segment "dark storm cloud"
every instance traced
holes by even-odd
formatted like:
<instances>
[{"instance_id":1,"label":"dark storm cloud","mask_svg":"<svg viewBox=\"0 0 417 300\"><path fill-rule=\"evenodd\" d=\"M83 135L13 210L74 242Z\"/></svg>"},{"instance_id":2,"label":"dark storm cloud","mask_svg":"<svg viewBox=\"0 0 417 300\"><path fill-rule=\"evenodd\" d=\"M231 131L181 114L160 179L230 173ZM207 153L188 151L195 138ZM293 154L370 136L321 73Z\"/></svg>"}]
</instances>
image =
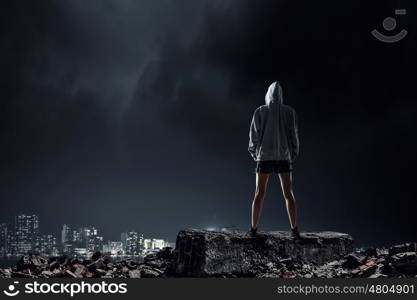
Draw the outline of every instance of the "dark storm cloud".
<instances>
[{"instance_id":1,"label":"dark storm cloud","mask_svg":"<svg viewBox=\"0 0 417 300\"><path fill-rule=\"evenodd\" d=\"M158 72L165 67L166 56L184 59L184 52L199 40L206 11L212 9L227 9L227 5L210 1L191 1L182 7L173 1L154 2L150 1L103 1L94 3L78 1L55 2L51 1L40 4L29 2L24 5L9 3L3 13L9 17L5 20L7 45L3 49L7 69L2 75L7 91L4 95L3 140L8 147L3 148L3 160L8 167L3 174L7 202L3 202L4 213L33 212L40 213L46 227L66 222L78 224L100 224L113 234L128 226L135 226L141 229L166 235L166 223L154 224L142 210L127 217L125 223L116 228L106 219L119 198L125 200L118 215L125 214L132 204L136 209L148 206L158 216L159 204L154 208L145 199L155 197L165 202L168 195L151 193L162 182L154 178L156 172L169 172L172 162L158 155L168 148L177 161L193 143L188 134L172 131L169 121L164 120L160 110L170 106L163 100L182 105L183 100L170 93L170 84L181 88L183 78L168 77L170 82L150 82L152 67L156 66ZM48 212L58 204L67 209L78 206L85 207L77 215L67 219ZM187 198L191 197L179 183L165 182ZM97 212L96 220L89 220L89 209ZM149 94L153 95L152 99L134 95ZM170 73L178 65L168 65ZM194 76L208 76L197 72ZM163 96L165 90L165 100L154 96ZM178 203L182 205L188 201L184 199ZM223 87L218 84L212 91ZM16 201L12 207L9 201ZM138 223L135 218L143 218Z\"/></svg>"},{"instance_id":2,"label":"dark storm cloud","mask_svg":"<svg viewBox=\"0 0 417 300\"><path fill-rule=\"evenodd\" d=\"M295 171L296 195L300 208L300 225L308 230L325 229L351 232L362 244L405 239L411 236L411 230L402 230L402 237L395 235L403 226L393 221L400 219L405 224L413 221L408 210L394 208L401 201L401 208L410 205L411 176L386 176L414 164L415 136L412 120L417 108L413 102L413 77L400 75L415 68L415 39L410 38L391 48L376 43L368 33L393 9L388 2L378 3L377 7L357 1L325 1L321 3L278 1L180 1L105 1L14 1L2 5L2 114L1 123L2 143L2 216L24 212L40 213L44 228L57 227L64 222L76 225L96 224L112 238L117 238L120 231L132 227L150 234L173 238L177 230L184 227L234 224L245 227L248 222L254 177L247 149L249 122L254 109L262 103L269 82L279 79L284 86L284 101L297 109L300 121L301 155ZM287 228L287 221L274 178L267 200L262 222L266 229ZM81 208L65 217L51 212L52 208L70 212L75 205ZM415 25L405 22L412 38ZM352 217L360 220L353 225Z\"/></svg>"}]
</instances>

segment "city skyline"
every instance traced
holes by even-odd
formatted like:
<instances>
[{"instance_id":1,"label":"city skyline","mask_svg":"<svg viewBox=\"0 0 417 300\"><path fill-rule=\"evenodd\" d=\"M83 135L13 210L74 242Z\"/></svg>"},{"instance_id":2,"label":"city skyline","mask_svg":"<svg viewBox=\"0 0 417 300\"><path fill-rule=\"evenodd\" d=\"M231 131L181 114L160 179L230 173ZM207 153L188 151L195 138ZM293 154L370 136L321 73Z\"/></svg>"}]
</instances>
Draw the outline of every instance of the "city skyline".
<instances>
[{"instance_id":1,"label":"city skyline","mask_svg":"<svg viewBox=\"0 0 417 300\"><path fill-rule=\"evenodd\" d=\"M75 228L90 227L97 227L100 231L104 231L101 228L92 222L83 223L81 222L74 223L70 221L66 222L58 223L53 226L49 226L48 230L45 226L39 228L39 234L52 234L60 238L62 231L62 225L66 224L71 225ZM16 215L9 216L5 218L0 218L0 224L6 224L9 228L15 226L15 217L19 215L35 215L39 217L39 214L35 213L29 213L23 212ZM110 233L105 233L103 237L105 239L111 240L119 238L120 233L108 234ZM176 236L170 237L167 235L158 235L162 238L168 240L175 240ZM133 229L137 230L131 226L127 226L125 230L129 230ZM152 235L151 233L147 235Z\"/></svg>"},{"instance_id":2,"label":"city skyline","mask_svg":"<svg viewBox=\"0 0 417 300\"><path fill-rule=\"evenodd\" d=\"M111 255L123 255L140 256L146 254L150 251L159 250L165 247L171 247L174 245L167 240L150 237L131 229L121 232L119 240L113 239L105 239L101 236L98 228L94 226L89 226L73 227L68 224L62 224L61 228L60 235L48 234L40 231L41 223L38 215L34 214L29 215L23 214L19 214L13 217L15 223L11 224L0 222L0 256L17 256L30 253L41 253L49 255L69 254L72 255L91 256L94 252L99 251Z\"/></svg>"}]
</instances>

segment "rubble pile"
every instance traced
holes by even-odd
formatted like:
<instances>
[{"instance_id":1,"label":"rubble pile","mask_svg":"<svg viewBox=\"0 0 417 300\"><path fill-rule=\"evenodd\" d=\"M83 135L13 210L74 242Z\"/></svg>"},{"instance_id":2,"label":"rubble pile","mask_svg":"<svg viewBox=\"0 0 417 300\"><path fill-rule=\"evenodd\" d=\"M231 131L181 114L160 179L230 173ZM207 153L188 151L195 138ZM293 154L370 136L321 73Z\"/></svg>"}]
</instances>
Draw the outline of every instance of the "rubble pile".
<instances>
[{"instance_id":1,"label":"rubble pile","mask_svg":"<svg viewBox=\"0 0 417 300\"><path fill-rule=\"evenodd\" d=\"M277 264L270 264L261 272L255 275L255 277L314 278L312 277L329 278L407 278L417 277L417 256L416 251L417 243L404 243L406 244L396 245L388 249L382 248L354 249L354 251L338 259L319 265L312 263L306 264L295 261L290 258L280 260Z\"/></svg>"},{"instance_id":2,"label":"rubble pile","mask_svg":"<svg viewBox=\"0 0 417 300\"><path fill-rule=\"evenodd\" d=\"M23 255L16 265L10 268L0 269L0 278L13 278L17 277L36 278L64 277L69 278L149 278L172 277L255 277L259 278L272 277L295 278L378 278L385 277L406 278L417 277L417 243L406 243L386 248L353 249L351 244L352 240L348 235L336 233L302 233L303 240L295 240L282 233L266 233L256 238L246 237L240 232L210 232L194 230L180 231L177 238L175 251L169 247L145 257L141 263L130 260L112 261L97 251L90 259L72 258L64 256L47 258L39 255Z\"/></svg>"},{"instance_id":3,"label":"rubble pile","mask_svg":"<svg viewBox=\"0 0 417 300\"><path fill-rule=\"evenodd\" d=\"M7 278L143 278L164 277L166 268L171 258L173 248L167 247L156 253L146 256L143 263L139 263L132 260L124 260L113 262L99 252L95 252L90 259L75 258L71 258L64 256L46 258L35 254L23 255L16 265L12 268L0 269L0 277Z\"/></svg>"}]
</instances>

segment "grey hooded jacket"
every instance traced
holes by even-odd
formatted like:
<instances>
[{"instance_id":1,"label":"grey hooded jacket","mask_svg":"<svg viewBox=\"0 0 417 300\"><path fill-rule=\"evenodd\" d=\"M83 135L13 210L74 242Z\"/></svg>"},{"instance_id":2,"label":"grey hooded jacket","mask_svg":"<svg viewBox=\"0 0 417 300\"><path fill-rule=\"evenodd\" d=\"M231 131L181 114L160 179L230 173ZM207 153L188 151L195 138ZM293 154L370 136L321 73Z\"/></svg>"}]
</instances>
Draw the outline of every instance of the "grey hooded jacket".
<instances>
[{"instance_id":1,"label":"grey hooded jacket","mask_svg":"<svg viewBox=\"0 0 417 300\"><path fill-rule=\"evenodd\" d=\"M266 105L261 106L255 110L250 126L248 151L255 161L276 160L287 160L293 163L299 153L299 144L297 118L295 110L289 106L283 104L282 88L279 82L274 82L269 87L265 99Z\"/></svg>"}]
</instances>

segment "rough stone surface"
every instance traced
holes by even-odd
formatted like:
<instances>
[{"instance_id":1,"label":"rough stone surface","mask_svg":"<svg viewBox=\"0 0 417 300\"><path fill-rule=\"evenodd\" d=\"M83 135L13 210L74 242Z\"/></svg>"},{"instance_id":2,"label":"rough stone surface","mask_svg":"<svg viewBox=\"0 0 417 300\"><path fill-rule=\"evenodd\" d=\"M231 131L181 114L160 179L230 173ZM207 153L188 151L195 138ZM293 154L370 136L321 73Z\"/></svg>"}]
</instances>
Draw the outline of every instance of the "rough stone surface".
<instances>
[{"instance_id":1,"label":"rough stone surface","mask_svg":"<svg viewBox=\"0 0 417 300\"><path fill-rule=\"evenodd\" d=\"M389 256L392 256L398 253L407 252L416 252L417 250L417 243L402 243L404 244L395 245L389 248L388 251Z\"/></svg>"},{"instance_id":2,"label":"rough stone surface","mask_svg":"<svg viewBox=\"0 0 417 300\"><path fill-rule=\"evenodd\" d=\"M301 233L301 240L293 239L289 232L280 231L268 232L259 232L256 237L250 237L245 232L235 231L209 231L193 229L187 229L178 233L171 272L176 275L197 277L231 275L236 274L240 276L252 276L256 271L269 263L282 265L281 258L287 258L293 261L309 263L320 264L339 258L353 251L353 239L350 235L336 232L315 232Z\"/></svg>"},{"instance_id":3,"label":"rough stone surface","mask_svg":"<svg viewBox=\"0 0 417 300\"><path fill-rule=\"evenodd\" d=\"M342 266L346 268L355 268L361 265L365 262L367 256L359 253L350 253L344 257L345 260Z\"/></svg>"},{"instance_id":4,"label":"rough stone surface","mask_svg":"<svg viewBox=\"0 0 417 300\"><path fill-rule=\"evenodd\" d=\"M389 258L392 264L392 265L395 269L401 272L415 274L413 273L417 273L417 256L416 252L402 252L396 254Z\"/></svg>"}]
</instances>

